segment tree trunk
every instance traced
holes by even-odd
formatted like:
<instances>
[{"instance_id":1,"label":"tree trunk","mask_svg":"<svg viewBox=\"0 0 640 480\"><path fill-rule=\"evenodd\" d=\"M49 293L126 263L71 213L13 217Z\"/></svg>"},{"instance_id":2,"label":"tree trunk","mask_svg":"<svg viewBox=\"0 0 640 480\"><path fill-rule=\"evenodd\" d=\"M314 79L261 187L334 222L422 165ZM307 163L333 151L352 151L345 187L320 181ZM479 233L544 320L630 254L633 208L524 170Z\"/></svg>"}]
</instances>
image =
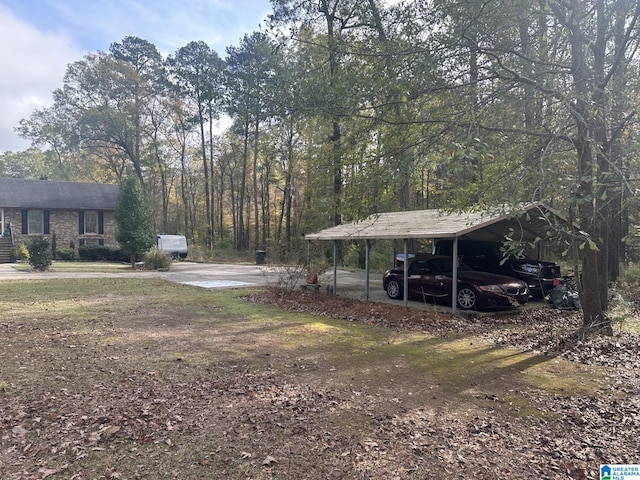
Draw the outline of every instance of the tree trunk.
<instances>
[{"instance_id":1,"label":"tree trunk","mask_svg":"<svg viewBox=\"0 0 640 480\"><path fill-rule=\"evenodd\" d=\"M551 4L557 16L568 30L571 53L571 69L576 95L572 109L572 114L577 130L574 140L577 156L577 176L579 180L579 188L577 201L578 213L582 230L588 233L589 239L582 247L583 257L582 261L581 298L583 310L583 323L577 334L581 336L597 333L611 334L612 330L610 320L606 314L608 281L607 274L606 251L608 247L605 220L602 216L602 175L600 171L605 154L604 150L606 143L606 128L603 117L605 111L604 84L604 62L605 36L602 0L596 2L597 22L596 39L587 38L580 23L573 20L575 16L584 13L584 4L579 0L570 0L565 4ZM591 70L585 56L589 50L594 54Z\"/></svg>"},{"instance_id":2,"label":"tree trunk","mask_svg":"<svg viewBox=\"0 0 640 480\"><path fill-rule=\"evenodd\" d=\"M238 211L238 224L236 240L236 250L243 250L245 247L244 239L245 237L244 210L246 195L246 182L248 158L249 126L249 119L247 116L244 123L244 135L242 159L242 169L241 182L238 189L239 200Z\"/></svg>"},{"instance_id":3,"label":"tree trunk","mask_svg":"<svg viewBox=\"0 0 640 480\"><path fill-rule=\"evenodd\" d=\"M258 158L259 150L258 146L259 138L259 120L256 116L254 127L253 164L253 192L254 214L254 241L255 251L260 249L259 241L260 243L260 223L259 214L258 191L259 186L258 183L258 177L257 173L258 167Z\"/></svg>"},{"instance_id":4,"label":"tree trunk","mask_svg":"<svg viewBox=\"0 0 640 480\"><path fill-rule=\"evenodd\" d=\"M210 175L210 192L211 198L210 203L211 207L209 212L208 223L211 227L211 235L210 248L213 249L215 245L215 207L214 209L215 201L215 183L214 154L213 129L213 105L211 100L208 105L209 123L209 153Z\"/></svg>"},{"instance_id":5,"label":"tree trunk","mask_svg":"<svg viewBox=\"0 0 640 480\"><path fill-rule=\"evenodd\" d=\"M184 210L183 215L183 220L184 224L183 227L185 233L188 237L190 232L189 223L189 205L187 189L188 188L187 181L187 175L185 159L186 151L186 143L180 143L180 162L181 168L180 172L181 194L181 198ZM192 238L192 235L189 237Z\"/></svg>"},{"instance_id":6,"label":"tree trunk","mask_svg":"<svg viewBox=\"0 0 640 480\"><path fill-rule=\"evenodd\" d=\"M203 166L204 185L206 217L207 221L206 240L206 245L210 250L212 247L212 237L213 239L211 220L211 209L210 186L210 179L206 145L206 138L204 128L204 118L202 110L202 105L199 105L198 109L201 143L201 151Z\"/></svg>"}]
</instances>

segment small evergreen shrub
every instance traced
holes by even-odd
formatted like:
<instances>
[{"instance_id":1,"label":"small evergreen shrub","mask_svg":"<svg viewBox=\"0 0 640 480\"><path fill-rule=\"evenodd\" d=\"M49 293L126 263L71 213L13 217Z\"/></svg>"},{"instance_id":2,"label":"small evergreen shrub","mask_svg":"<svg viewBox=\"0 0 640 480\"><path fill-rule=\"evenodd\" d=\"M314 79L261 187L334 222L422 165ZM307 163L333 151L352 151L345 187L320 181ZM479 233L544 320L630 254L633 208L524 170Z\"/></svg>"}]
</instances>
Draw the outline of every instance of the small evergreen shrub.
<instances>
[{"instance_id":1,"label":"small evergreen shrub","mask_svg":"<svg viewBox=\"0 0 640 480\"><path fill-rule=\"evenodd\" d=\"M39 237L35 237L31 239L28 246L29 258L29 262L33 269L41 271L47 270L51 266L53 259L53 254L49 240L41 236Z\"/></svg>"},{"instance_id":2,"label":"small evergreen shrub","mask_svg":"<svg viewBox=\"0 0 640 480\"><path fill-rule=\"evenodd\" d=\"M53 257L53 259L56 259L57 251L57 236L55 232L52 234L51 245L51 249Z\"/></svg>"},{"instance_id":3,"label":"small evergreen shrub","mask_svg":"<svg viewBox=\"0 0 640 480\"><path fill-rule=\"evenodd\" d=\"M56 255L57 259L69 261L74 259L75 255L75 253L74 249L70 248L64 248L57 250Z\"/></svg>"},{"instance_id":4,"label":"small evergreen shrub","mask_svg":"<svg viewBox=\"0 0 640 480\"><path fill-rule=\"evenodd\" d=\"M121 250L117 248L108 247L103 245L95 244L87 244L85 245L81 245L78 249L78 255L81 260L90 261L100 261L123 262L128 262L131 258Z\"/></svg>"},{"instance_id":5,"label":"small evergreen shrub","mask_svg":"<svg viewBox=\"0 0 640 480\"><path fill-rule=\"evenodd\" d=\"M88 261L102 261L106 260L110 255L110 248L103 245L95 244L86 244L79 247L78 251L80 259Z\"/></svg>"},{"instance_id":6,"label":"small evergreen shrub","mask_svg":"<svg viewBox=\"0 0 640 480\"><path fill-rule=\"evenodd\" d=\"M143 257L145 265L150 268L156 270L165 270L169 269L172 259L170 254L161 250L157 248L152 248Z\"/></svg>"},{"instance_id":7,"label":"small evergreen shrub","mask_svg":"<svg viewBox=\"0 0 640 480\"><path fill-rule=\"evenodd\" d=\"M116 262L126 262L126 263L130 262L130 255L121 249L117 248L111 248L110 251L109 261ZM140 260L140 256L136 256L136 261Z\"/></svg>"},{"instance_id":8,"label":"small evergreen shrub","mask_svg":"<svg viewBox=\"0 0 640 480\"><path fill-rule=\"evenodd\" d=\"M15 249L16 260L23 261L28 261L29 259L29 253L26 243L21 243L20 246Z\"/></svg>"}]
</instances>

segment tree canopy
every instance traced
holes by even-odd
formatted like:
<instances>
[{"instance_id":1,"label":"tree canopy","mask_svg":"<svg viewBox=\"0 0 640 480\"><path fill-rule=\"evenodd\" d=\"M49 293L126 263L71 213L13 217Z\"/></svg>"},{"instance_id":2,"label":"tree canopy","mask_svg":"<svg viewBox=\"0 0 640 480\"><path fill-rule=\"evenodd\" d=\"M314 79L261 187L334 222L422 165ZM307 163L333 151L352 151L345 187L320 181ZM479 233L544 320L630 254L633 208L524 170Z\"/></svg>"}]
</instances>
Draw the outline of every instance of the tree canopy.
<instances>
[{"instance_id":1,"label":"tree canopy","mask_svg":"<svg viewBox=\"0 0 640 480\"><path fill-rule=\"evenodd\" d=\"M378 0L274 0L267 30L246 35L222 57L202 41L192 41L164 59L147 40L127 36L106 52L93 52L68 66L62 87L54 92L54 104L22 121L18 131L44 152L5 153L0 159L5 174L21 175L17 154L34 165L33 174L71 180L120 181L128 170L134 171L154 211L155 229L183 233L208 249L230 244L239 250L267 248L286 259L301 251L301 234L382 211L429 208L478 209L542 200L581 225L582 235L558 235L565 256L583 275L585 332L611 328L607 316L607 281L617 279L620 262L635 260L632 244L638 215L636 163L638 43L640 4L629 0L556 0L513 2L493 0L416 0L391 4Z\"/></svg>"}]
</instances>

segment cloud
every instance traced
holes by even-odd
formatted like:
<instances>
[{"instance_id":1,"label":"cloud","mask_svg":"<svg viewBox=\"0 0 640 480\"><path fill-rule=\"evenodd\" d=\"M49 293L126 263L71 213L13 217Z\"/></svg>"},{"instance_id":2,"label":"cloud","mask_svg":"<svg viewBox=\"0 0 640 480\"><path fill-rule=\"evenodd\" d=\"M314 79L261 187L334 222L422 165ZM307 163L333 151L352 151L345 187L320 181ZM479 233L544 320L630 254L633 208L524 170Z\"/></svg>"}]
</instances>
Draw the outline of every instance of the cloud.
<instances>
[{"instance_id":1,"label":"cloud","mask_svg":"<svg viewBox=\"0 0 640 480\"><path fill-rule=\"evenodd\" d=\"M147 0L1 0L7 7L0 5L0 63L3 67L3 73L0 77L0 151L24 149L30 146L13 132L20 119L29 117L34 110L50 106L52 102L51 91L61 87L67 65L81 59L89 52L107 51L112 43L121 41L127 36L136 36L153 43L165 57L192 41L205 41L224 58L227 46L237 44L244 34L257 30L271 10L269 0L175 0L169 1Z\"/></svg>"},{"instance_id":2,"label":"cloud","mask_svg":"<svg viewBox=\"0 0 640 480\"><path fill-rule=\"evenodd\" d=\"M52 91L61 86L67 64L80 58L83 54L74 47L69 37L58 33L43 33L15 17L6 9L0 6L0 63L3 67L3 73L0 78L0 152L7 150L19 150L29 147L28 142L20 140L13 131L20 119L29 117L34 110L49 106L52 102Z\"/></svg>"},{"instance_id":3,"label":"cloud","mask_svg":"<svg viewBox=\"0 0 640 480\"><path fill-rule=\"evenodd\" d=\"M175 0L169 1L147 0L39 0L37 12L29 11L29 17L38 16L39 27L45 29L52 20L72 32L78 44L88 51L102 50L106 51L111 43L120 41L126 36L136 36L152 42L164 55L172 53L189 42L203 40L223 56L226 46L237 43L242 34L256 30L271 10L269 0Z\"/></svg>"}]
</instances>

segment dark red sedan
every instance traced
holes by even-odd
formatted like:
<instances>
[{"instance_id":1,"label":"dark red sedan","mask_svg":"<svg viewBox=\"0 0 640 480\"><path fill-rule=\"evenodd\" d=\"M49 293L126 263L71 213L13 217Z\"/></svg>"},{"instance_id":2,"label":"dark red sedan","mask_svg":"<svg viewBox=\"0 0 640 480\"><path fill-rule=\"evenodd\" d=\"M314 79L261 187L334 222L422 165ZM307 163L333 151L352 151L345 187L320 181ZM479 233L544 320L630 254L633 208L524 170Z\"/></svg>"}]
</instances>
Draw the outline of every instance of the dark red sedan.
<instances>
[{"instance_id":1,"label":"dark red sedan","mask_svg":"<svg viewBox=\"0 0 640 480\"><path fill-rule=\"evenodd\" d=\"M511 277L473 270L460 262L457 273L458 279L457 304L460 309L469 310L477 310L491 308L502 308L515 307L526 304L529 298L529 291L526 283ZM451 303L452 291L452 257L420 254L410 260L408 271L408 291L409 297L423 300L427 299ZM403 298L404 270L401 266L385 272L383 284L386 292L389 297L394 299Z\"/></svg>"}]
</instances>

